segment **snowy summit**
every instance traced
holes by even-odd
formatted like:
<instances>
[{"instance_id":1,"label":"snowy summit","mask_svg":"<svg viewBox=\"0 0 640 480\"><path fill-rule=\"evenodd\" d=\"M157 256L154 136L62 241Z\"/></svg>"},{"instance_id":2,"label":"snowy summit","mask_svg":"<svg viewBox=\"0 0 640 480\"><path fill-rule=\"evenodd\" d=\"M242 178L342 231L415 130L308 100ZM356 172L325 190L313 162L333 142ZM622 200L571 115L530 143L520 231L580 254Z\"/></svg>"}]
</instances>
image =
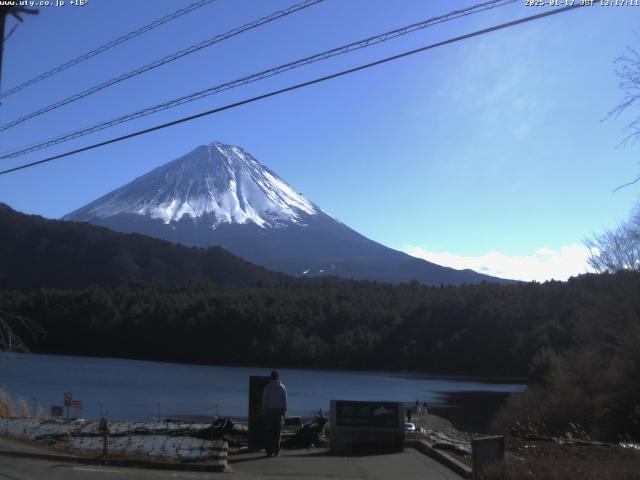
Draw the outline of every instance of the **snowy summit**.
<instances>
[{"instance_id":1,"label":"snowy summit","mask_svg":"<svg viewBox=\"0 0 640 480\"><path fill-rule=\"evenodd\" d=\"M301 224L304 215L315 215L319 209L270 170L262 165L251 155L239 147L215 142L205 146L200 146L186 155L157 168L82 208L67 215L64 219L105 218L120 214L135 214L161 220L166 224L178 221L185 215L197 220L207 214L207 220L212 219L210 227L215 228L224 222L240 224L253 223L261 227L276 227L291 223Z\"/></svg>"}]
</instances>

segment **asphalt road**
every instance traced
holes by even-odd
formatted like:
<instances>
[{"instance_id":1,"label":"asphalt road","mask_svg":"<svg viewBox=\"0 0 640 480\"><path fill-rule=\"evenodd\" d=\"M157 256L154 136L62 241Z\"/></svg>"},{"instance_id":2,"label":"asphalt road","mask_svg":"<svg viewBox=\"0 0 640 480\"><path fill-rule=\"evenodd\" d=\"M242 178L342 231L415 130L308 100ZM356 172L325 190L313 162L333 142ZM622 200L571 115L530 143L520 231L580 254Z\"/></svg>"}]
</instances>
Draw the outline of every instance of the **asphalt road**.
<instances>
[{"instance_id":1,"label":"asphalt road","mask_svg":"<svg viewBox=\"0 0 640 480\"><path fill-rule=\"evenodd\" d=\"M141 480L184 479L200 479L216 477L234 480L252 480L265 479L274 480L298 478L308 480L395 479L448 480L462 478L443 466L413 449L407 449L404 453L384 455L349 457L332 456L323 450L308 450L286 451L279 458L265 458L263 454L249 454L232 457L233 473L213 473L187 472L85 465L0 456L0 480L118 480L137 479Z\"/></svg>"},{"instance_id":2,"label":"asphalt road","mask_svg":"<svg viewBox=\"0 0 640 480\"><path fill-rule=\"evenodd\" d=\"M94 479L98 480L113 479L123 480L128 479L154 480L165 479L174 479L178 478L189 479L211 478L211 475L221 475L223 474L198 473L157 470L133 469L114 467L106 467L90 465L83 465L28 459L24 458L0 457L0 480L67 480Z\"/></svg>"}]
</instances>

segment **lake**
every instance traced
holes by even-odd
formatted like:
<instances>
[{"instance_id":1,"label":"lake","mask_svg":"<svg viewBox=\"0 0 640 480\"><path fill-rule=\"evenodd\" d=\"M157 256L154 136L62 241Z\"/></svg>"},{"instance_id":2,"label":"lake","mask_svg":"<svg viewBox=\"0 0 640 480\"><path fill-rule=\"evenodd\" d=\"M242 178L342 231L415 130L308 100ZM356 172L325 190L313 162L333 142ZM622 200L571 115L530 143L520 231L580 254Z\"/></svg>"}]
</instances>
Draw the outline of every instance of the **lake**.
<instances>
[{"instance_id":1,"label":"lake","mask_svg":"<svg viewBox=\"0 0 640 480\"><path fill-rule=\"evenodd\" d=\"M51 405L63 405L63 392L72 392L73 398L82 401L84 418L99 418L102 413L112 419L147 420L160 417L201 416L219 415L240 418L246 417L248 409L248 380L250 375L269 375L271 368L191 365L122 359L0 353L0 386L13 395L22 397L32 405L39 402L49 413ZM523 383L396 373L286 369L279 369L282 381L287 386L289 401L288 415L309 415L321 408L326 412L331 399L400 401L405 402L425 401L431 406L438 408L456 406L452 399L471 394L485 394L503 399L506 393L523 390Z\"/></svg>"}]
</instances>

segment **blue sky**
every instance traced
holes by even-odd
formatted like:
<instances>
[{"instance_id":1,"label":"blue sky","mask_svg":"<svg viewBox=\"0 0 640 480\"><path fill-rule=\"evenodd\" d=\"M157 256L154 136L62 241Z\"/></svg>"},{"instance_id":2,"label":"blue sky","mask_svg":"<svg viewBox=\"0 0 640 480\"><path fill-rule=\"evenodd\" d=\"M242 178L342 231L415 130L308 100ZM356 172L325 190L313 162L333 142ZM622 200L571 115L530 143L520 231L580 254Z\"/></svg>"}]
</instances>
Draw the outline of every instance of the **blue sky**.
<instances>
[{"instance_id":1,"label":"blue sky","mask_svg":"<svg viewBox=\"0 0 640 480\"><path fill-rule=\"evenodd\" d=\"M0 200L21 211L57 218L148 171L201 145L215 140L242 146L311 200L364 235L389 246L446 264L524 279L565 278L584 269L583 239L625 218L636 201L637 186L612 193L613 188L636 177L639 146L618 147L627 117L602 121L621 98L613 62L629 46L638 46L638 7L595 7L569 12L433 50L346 77L32 169L0 177ZM438 1L328 0L318 5L222 43L1 133L0 151L18 147L355 40L477 3L473 1ZM295 3L278 0L218 0L211 4L2 101L0 119L1 124L168 54ZM27 17L5 45L2 85L4 90L191 2L172 0L91 0L83 7L43 8L39 17ZM389 42L202 100L3 164L11 166L254 95L515 18L542 12L545 7L525 7L523 2L442 24Z\"/></svg>"}]
</instances>

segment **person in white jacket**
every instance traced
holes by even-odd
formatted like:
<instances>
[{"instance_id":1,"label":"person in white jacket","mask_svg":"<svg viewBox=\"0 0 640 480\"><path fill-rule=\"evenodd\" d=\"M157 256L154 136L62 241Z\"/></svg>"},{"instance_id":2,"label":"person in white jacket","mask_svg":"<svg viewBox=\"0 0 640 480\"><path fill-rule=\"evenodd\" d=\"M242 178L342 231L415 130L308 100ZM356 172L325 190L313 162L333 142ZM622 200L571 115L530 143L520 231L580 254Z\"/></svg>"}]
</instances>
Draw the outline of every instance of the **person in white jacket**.
<instances>
[{"instance_id":1,"label":"person in white jacket","mask_svg":"<svg viewBox=\"0 0 640 480\"><path fill-rule=\"evenodd\" d=\"M264 388L262 398L262 407L265 413L265 449L267 456L279 456L280 448L280 441L282 425L287 408L287 394L285 386L280 381L279 375L277 371L272 371L270 376L271 380Z\"/></svg>"}]
</instances>

